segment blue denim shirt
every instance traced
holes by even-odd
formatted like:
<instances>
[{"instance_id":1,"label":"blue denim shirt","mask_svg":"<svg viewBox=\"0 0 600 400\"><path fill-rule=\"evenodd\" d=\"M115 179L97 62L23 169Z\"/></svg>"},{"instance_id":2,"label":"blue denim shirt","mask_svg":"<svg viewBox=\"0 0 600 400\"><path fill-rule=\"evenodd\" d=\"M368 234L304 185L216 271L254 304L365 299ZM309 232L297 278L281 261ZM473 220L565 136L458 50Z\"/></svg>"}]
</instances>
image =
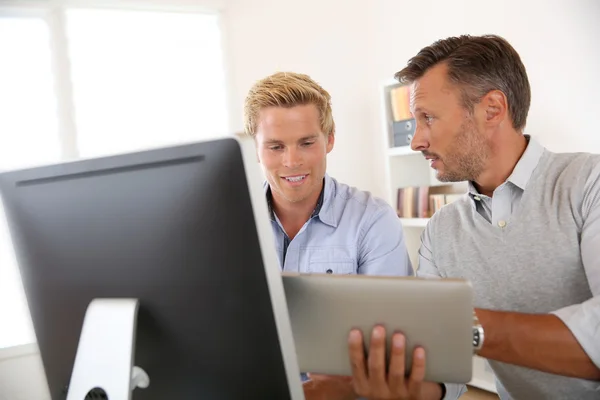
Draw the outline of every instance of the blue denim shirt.
<instances>
[{"instance_id":1,"label":"blue denim shirt","mask_svg":"<svg viewBox=\"0 0 600 400\"><path fill-rule=\"evenodd\" d=\"M283 271L306 273L361 274L376 275L399 276L414 275L406 247L401 223L392 207L384 201L368 193L338 182L325 174L323 191L311 218L303 226L293 240L289 240L277 216L271 210L271 220L280 267ZM270 203L270 186L265 182L265 192Z\"/></svg>"},{"instance_id":2,"label":"blue denim shirt","mask_svg":"<svg viewBox=\"0 0 600 400\"><path fill-rule=\"evenodd\" d=\"M368 274L373 275L403 276L414 274L406 247L401 222L392 208L385 202L368 193L338 182L325 174L323 188L314 211L293 240L289 239L271 206L271 194L269 185L265 182L265 191L268 202L277 253L281 270L305 273ZM303 372L301 378L303 382L309 379Z\"/></svg>"}]
</instances>

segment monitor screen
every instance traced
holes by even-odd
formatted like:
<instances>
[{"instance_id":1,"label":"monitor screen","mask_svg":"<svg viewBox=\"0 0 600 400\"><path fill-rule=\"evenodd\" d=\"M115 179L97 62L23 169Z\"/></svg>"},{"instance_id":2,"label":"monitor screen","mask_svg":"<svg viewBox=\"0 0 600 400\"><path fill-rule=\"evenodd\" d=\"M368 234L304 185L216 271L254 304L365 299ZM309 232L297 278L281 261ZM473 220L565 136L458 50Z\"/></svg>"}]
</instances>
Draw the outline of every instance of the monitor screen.
<instances>
[{"instance_id":1,"label":"monitor screen","mask_svg":"<svg viewBox=\"0 0 600 400\"><path fill-rule=\"evenodd\" d=\"M270 230L265 198L253 146L234 138L216 140L95 159L84 160L3 173L0 177L0 188L52 400L66 398L85 312L91 300L98 298L138 298L139 306L134 364L144 369L150 377L149 388L133 390L133 400L191 399L296 399L302 393L282 284Z\"/></svg>"}]
</instances>

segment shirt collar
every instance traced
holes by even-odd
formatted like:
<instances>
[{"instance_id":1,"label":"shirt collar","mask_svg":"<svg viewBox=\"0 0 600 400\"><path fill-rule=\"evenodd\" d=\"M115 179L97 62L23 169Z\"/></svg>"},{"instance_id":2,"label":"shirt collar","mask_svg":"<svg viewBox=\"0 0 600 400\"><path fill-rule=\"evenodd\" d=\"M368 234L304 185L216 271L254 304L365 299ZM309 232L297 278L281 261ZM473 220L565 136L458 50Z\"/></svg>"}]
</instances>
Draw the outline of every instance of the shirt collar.
<instances>
[{"instance_id":1,"label":"shirt collar","mask_svg":"<svg viewBox=\"0 0 600 400\"><path fill-rule=\"evenodd\" d=\"M339 219L341 216L336 215L335 200L337 189L337 182L327 174L325 174L324 179L324 187L322 193L322 205L318 213L320 221L335 228L338 226Z\"/></svg>"},{"instance_id":2,"label":"shirt collar","mask_svg":"<svg viewBox=\"0 0 600 400\"><path fill-rule=\"evenodd\" d=\"M522 190L525 190L529 180L539 161L545 150L542 145L529 135L525 135L528 144L523 154L517 163L510 176L508 177L507 182L510 182ZM468 181L468 191L471 197L478 196L480 195L473 183L474 182Z\"/></svg>"},{"instance_id":3,"label":"shirt collar","mask_svg":"<svg viewBox=\"0 0 600 400\"><path fill-rule=\"evenodd\" d=\"M525 151L509 177L508 180L524 191L530 178L538 164L541 157L544 152L544 147L534 139L527 135L526 136L529 142Z\"/></svg>"}]
</instances>

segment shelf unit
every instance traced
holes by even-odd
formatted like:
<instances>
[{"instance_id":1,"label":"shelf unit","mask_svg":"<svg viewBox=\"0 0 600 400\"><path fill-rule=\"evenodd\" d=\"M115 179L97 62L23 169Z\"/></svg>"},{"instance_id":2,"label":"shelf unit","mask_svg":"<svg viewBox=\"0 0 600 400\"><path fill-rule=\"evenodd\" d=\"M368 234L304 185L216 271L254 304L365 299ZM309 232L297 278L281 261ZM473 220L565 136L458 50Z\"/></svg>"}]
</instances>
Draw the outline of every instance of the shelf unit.
<instances>
[{"instance_id":1,"label":"shelf unit","mask_svg":"<svg viewBox=\"0 0 600 400\"><path fill-rule=\"evenodd\" d=\"M424 228L427 224L429 220L429 218L400 218L400 219L404 228Z\"/></svg>"},{"instance_id":2,"label":"shelf unit","mask_svg":"<svg viewBox=\"0 0 600 400\"><path fill-rule=\"evenodd\" d=\"M498 393L496 387L495 381L495 377L493 372L487 361L483 358L475 355L473 358L473 374L472 379L469 383L469 385L494 393Z\"/></svg>"},{"instance_id":3,"label":"shelf unit","mask_svg":"<svg viewBox=\"0 0 600 400\"><path fill-rule=\"evenodd\" d=\"M401 86L399 82L392 80L383 82L381 88L382 113L381 113L386 160L385 177L387 193L387 200L392 207L397 208L397 192L399 188L414 186L438 186L443 184L436 179L434 170L430 168L429 162L424 158L420 152L414 151L408 145L395 147L392 132L393 113L390 98L390 94L392 90ZM412 264L417 266L417 253L420 242L420 236L428 221L428 218L400 218L405 229L405 237Z\"/></svg>"},{"instance_id":4,"label":"shelf unit","mask_svg":"<svg viewBox=\"0 0 600 400\"><path fill-rule=\"evenodd\" d=\"M437 180L434 170L430 168L429 163L420 152L412 150L409 145L403 146L394 146L393 134L392 131L393 113L390 98L390 94L393 89L403 86L395 80L384 82L382 86L382 125L384 128L384 139L386 159L386 183L388 191L388 200L392 206L396 207L396 197L398 188L411 186L439 186L444 184Z\"/></svg>"},{"instance_id":5,"label":"shelf unit","mask_svg":"<svg viewBox=\"0 0 600 400\"><path fill-rule=\"evenodd\" d=\"M409 147L411 146L401 146L397 147L387 148L387 153L389 157L420 154L420 153L414 151Z\"/></svg>"},{"instance_id":6,"label":"shelf unit","mask_svg":"<svg viewBox=\"0 0 600 400\"><path fill-rule=\"evenodd\" d=\"M397 189L412 186L416 187L427 186L434 187L443 193L465 193L467 187L466 182L449 185L437 180L435 171L431 168L429 163L420 152L413 151L409 146L394 147L392 128L393 114L390 99L391 90L402 85L396 81L383 81L381 88L382 112L381 116L384 138L386 162L385 174L387 193L387 200L392 207L397 208ZM404 236L410 259L415 269L418 264L418 251L420 244L420 237L430 218L400 218L404 229ZM473 378L470 384L481 389L496 393L494 375L484 358L473 356Z\"/></svg>"}]
</instances>

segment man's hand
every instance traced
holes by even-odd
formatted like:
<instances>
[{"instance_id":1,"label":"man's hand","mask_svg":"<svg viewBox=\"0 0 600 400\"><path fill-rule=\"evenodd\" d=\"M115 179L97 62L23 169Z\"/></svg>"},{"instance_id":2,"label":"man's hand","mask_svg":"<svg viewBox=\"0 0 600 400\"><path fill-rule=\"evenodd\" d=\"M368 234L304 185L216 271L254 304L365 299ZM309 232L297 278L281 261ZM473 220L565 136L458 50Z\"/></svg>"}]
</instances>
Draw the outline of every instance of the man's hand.
<instances>
[{"instance_id":1,"label":"man's hand","mask_svg":"<svg viewBox=\"0 0 600 400\"><path fill-rule=\"evenodd\" d=\"M340 376L325 375L309 374L310 380L303 383L303 387L306 400L355 400L357 396L353 389L352 381L352 377Z\"/></svg>"},{"instance_id":2,"label":"man's hand","mask_svg":"<svg viewBox=\"0 0 600 400\"><path fill-rule=\"evenodd\" d=\"M385 329L379 325L373 329L369 351L368 361L365 361L365 352L362 333L356 329L350 332L348 341L350 360L352 365L354 389L358 396L374 400L440 399L443 391L438 383L424 382L426 360L424 349L415 348L413 355L412 369L409 377L405 378L405 337L399 333L393 336L389 371L386 373L385 356Z\"/></svg>"}]
</instances>

